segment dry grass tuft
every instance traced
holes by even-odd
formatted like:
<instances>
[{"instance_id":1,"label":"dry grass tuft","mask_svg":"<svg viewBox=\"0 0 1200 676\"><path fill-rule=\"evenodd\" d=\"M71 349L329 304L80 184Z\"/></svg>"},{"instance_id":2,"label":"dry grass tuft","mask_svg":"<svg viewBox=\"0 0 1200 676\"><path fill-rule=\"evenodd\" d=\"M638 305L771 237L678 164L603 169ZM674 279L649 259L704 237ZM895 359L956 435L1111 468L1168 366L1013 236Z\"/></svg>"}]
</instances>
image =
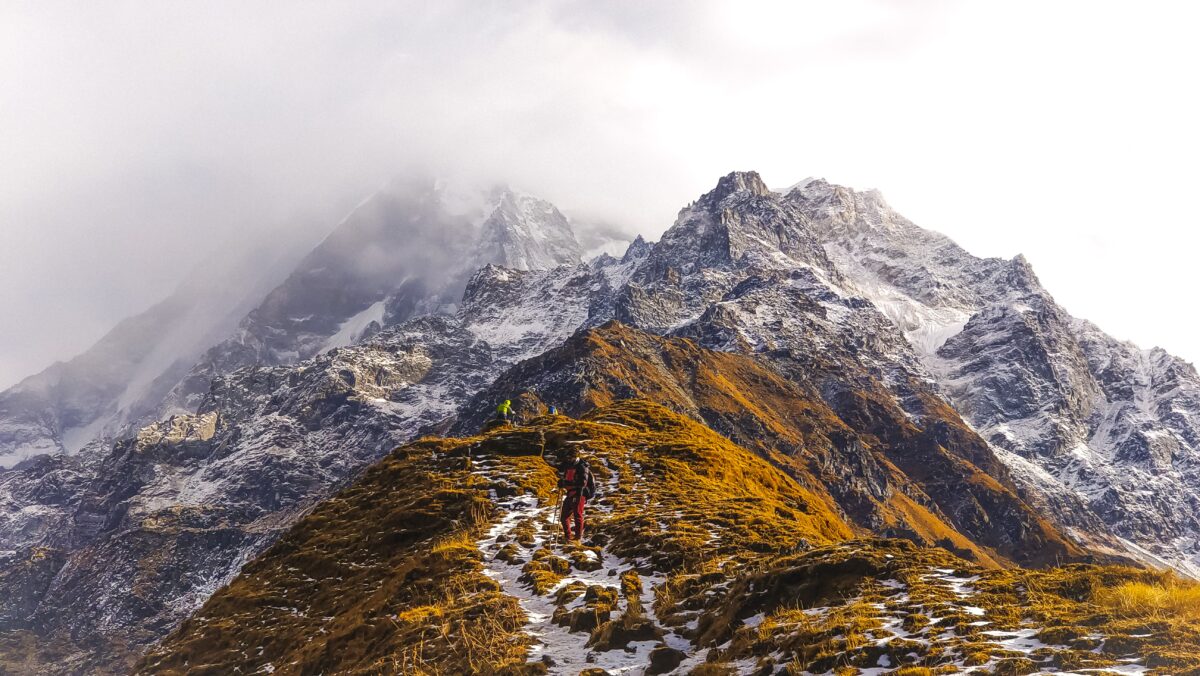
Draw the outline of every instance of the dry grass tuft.
<instances>
[{"instance_id":1,"label":"dry grass tuft","mask_svg":"<svg viewBox=\"0 0 1200 676\"><path fill-rule=\"evenodd\" d=\"M1095 597L1096 603L1123 617L1135 618L1160 617L1187 618L1200 619L1200 584L1184 582L1176 579L1169 578L1158 583L1136 581L1123 583L1113 588L1100 590Z\"/></svg>"}]
</instances>

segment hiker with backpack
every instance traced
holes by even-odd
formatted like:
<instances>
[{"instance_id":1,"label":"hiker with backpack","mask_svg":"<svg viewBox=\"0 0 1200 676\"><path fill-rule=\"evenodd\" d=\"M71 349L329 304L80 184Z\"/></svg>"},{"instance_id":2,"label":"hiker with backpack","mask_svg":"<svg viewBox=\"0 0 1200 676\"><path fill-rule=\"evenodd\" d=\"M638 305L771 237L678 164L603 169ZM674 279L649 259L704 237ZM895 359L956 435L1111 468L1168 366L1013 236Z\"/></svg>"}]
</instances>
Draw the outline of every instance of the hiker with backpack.
<instances>
[{"instance_id":1,"label":"hiker with backpack","mask_svg":"<svg viewBox=\"0 0 1200 676\"><path fill-rule=\"evenodd\" d=\"M587 500L595 496L595 479L586 460L581 458L577 449L570 447L560 468L561 476L558 482L559 488L565 491L560 518L566 540L581 541L584 527L584 512Z\"/></svg>"},{"instance_id":2,"label":"hiker with backpack","mask_svg":"<svg viewBox=\"0 0 1200 676\"><path fill-rule=\"evenodd\" d=\"M497 419L503 420L510 423L511 405L512 407L511 400L505 399L497 408Z\"/></svg>"}]
</instances>

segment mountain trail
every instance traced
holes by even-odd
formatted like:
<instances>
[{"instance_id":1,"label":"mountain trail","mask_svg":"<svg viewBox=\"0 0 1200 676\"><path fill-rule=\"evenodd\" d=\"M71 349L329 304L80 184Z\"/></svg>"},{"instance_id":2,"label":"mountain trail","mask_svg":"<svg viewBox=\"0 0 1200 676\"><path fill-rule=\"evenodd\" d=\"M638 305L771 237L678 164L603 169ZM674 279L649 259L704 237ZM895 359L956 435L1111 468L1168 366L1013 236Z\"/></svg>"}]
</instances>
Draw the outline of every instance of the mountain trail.
<instances>
[{"instance_id":1,"label":"mountain trail","mask_svg":"<svg viewBox=\"0 0 1200 676\"><path fill-rule=\"evenodd\" d=\"M617 557L603 547L564 543L554 506L541 505L536 496L525 494L502 500L492 496L503 517L476 543L485 560L484 574L498 582L505 593L517 598L528 619L524 629L532 641L528 660L544 662L552 674L576 674L585 669L601 668L611 674L642 674L651 662L651 652L662 647L683 652L692 648L689 641L664 628L653 612L654 591L664 580L644 567ZM602 646L589 632L611 616L629 633ZM551 571L560 575L550 584L543 584L535 572L538 562L548 562ZM589 519L611 512L612 507L602 499L589 509ZM620 476L613 471L604 487L614 492Z\"/></svg>"}]
</instances>

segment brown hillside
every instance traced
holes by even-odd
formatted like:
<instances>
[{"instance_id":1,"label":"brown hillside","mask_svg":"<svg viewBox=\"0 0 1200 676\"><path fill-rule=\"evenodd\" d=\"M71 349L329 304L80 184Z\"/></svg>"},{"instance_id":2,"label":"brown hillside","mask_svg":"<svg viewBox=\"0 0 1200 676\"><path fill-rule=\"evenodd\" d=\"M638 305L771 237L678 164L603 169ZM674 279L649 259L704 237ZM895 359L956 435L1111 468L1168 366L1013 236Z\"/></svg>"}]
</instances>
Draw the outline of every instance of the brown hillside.
<instances>
[{"instance_id":1,"label":"brown hillside","mask_svg":"<svg viewBox=\"0 0 1200 676\"><path fill-rule=\"evenodd\" d=\"M1090 557L1039 516L1016 495L1006 472L985 444L950 408L934 398L927 402L928 417L918 427L883 389L830 388L829 402L809 381L784 378L763 360L751 356L702 349L689 339L660 337L612 322L575 335L560 347L514 367L471 403L453 431L462 434L482 427L497 400L513 397L519 411L535 415L551 403L574 416L627 398L646 398L698 420L778 465L866 533L911 539L920 544L934 544L986 565L1009 561L1024 565L1046 565L1065 560L1084 560Z\"/></svg>"},{"instance_id":2,"label":"brown hillside","mask_svg":"<svg viewBox=\"0 0 1200 676\"><path fill-rule=\"evenodd\" d=\"M1200 587L1137 569L1077 565L1040 571L976 567L939 548L920 548L905 540L847 540L852 533L810 493L776 468L693 421L646 401L622 401L576 419L550 415L466 439L428 439L400 448L299 523L141 662L138 672L148 674L531 674L674 673L679 674L952 673L975 669L1001 674L1067 671L1200 674ZM567 446L580 446L594 469L601 493L589 508L589 538L584 544L563 544L553 523L553 463Z\"/></svg>"},{"instance_id":3,"label":"brown hillside","mask_svg":"<svg viewBox=\"0 0 1200 676\"><path fill-rule=\"evenodd\" d=\"M482 572L481 554L474 543L498 515L490 497L530 493L551 504L555 473L541 453L552 460L568 441L585 441L599 480L606 486L601 503L610 506L611 516L593 520L596 538L622 557L642 560L659 571L699 571L711 561L755 552L782 553L852 538L852 530L811 493L762 460L697 423L647 402L628 402L595 411L585 420L543 418L534 429L500 429L481 437L420 441L401 448L369 470L357 483L322 504L215 596L140 663L139 674L205 674L252 673L270 667L276 674L325 673L448 673L493 672L523 662L528 638L521 633L522 609ZM652 519L668 510L677 517L669 527L661 530ZM698 534L703 523L723 533L718 542Z\"/></svg>"}]
</instances>

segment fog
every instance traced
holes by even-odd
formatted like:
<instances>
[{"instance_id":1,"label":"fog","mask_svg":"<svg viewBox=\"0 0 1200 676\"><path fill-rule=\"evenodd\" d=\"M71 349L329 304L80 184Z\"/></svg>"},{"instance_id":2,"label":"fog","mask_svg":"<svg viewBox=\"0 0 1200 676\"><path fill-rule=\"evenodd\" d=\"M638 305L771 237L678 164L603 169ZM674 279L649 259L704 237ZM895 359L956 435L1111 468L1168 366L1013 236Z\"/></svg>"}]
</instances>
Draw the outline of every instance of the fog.
<instances>
[{"instance_id":1,"label":"fog","mask_svg":"<svg viewBox=\"0 0 1200 676\"><path fill-rule=\"evenodd\" d=\"M316 241L366 195L399 173L416 170L467 180L502 181L549 199L592 229L582 239L661 234L679 209L732 169L757 169L774 188L814 175L859 188L876 188L914 222L949 234L975 254L1009 256L1023 251L1066 308L1121 337L1200 359L1197 321L1189 306L1198 219L1188 200L1200 176L1200 106L1193 81L1200 48L1190 34L1197 18L1185 3L759 2L439 2L374 3L4 3L0 17L0 388L84 349L119 320L165 297L193 268L251 240Z\"/></svg>"}]
</instances>

